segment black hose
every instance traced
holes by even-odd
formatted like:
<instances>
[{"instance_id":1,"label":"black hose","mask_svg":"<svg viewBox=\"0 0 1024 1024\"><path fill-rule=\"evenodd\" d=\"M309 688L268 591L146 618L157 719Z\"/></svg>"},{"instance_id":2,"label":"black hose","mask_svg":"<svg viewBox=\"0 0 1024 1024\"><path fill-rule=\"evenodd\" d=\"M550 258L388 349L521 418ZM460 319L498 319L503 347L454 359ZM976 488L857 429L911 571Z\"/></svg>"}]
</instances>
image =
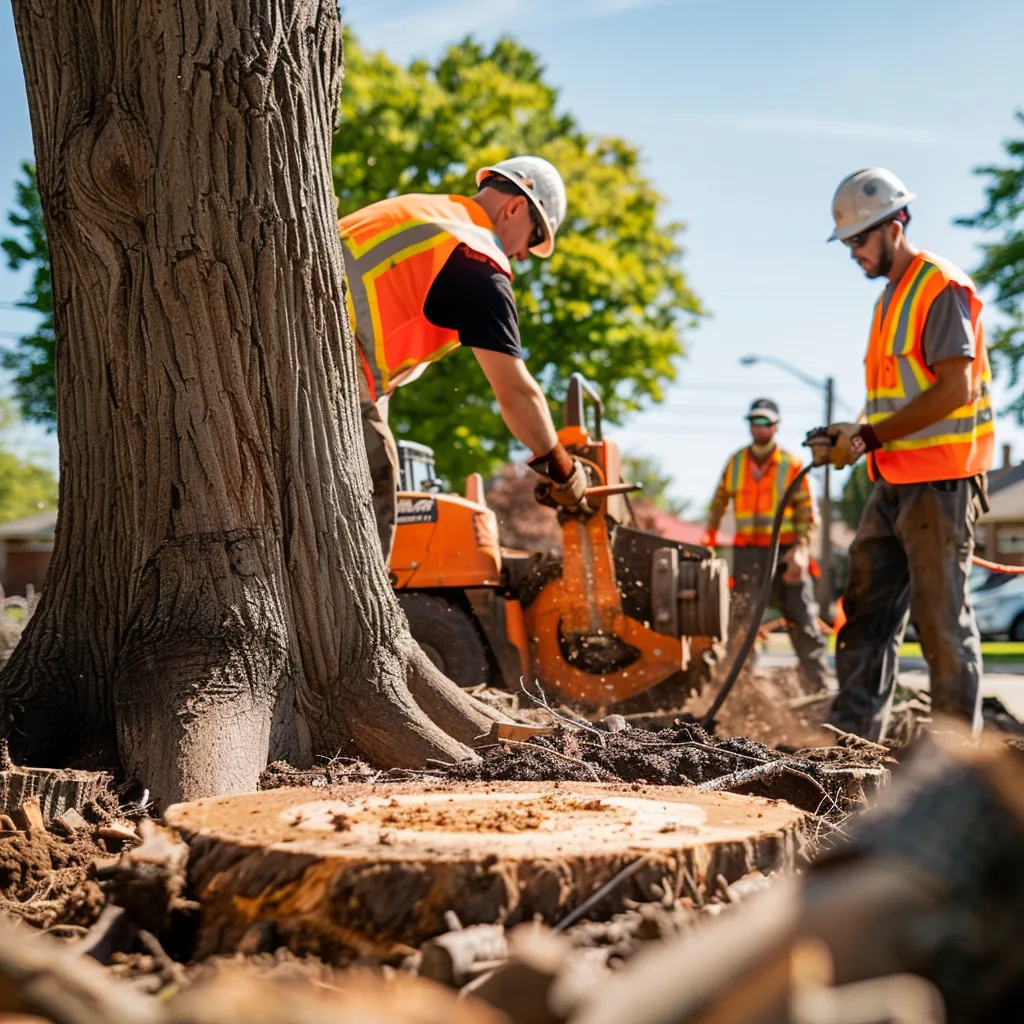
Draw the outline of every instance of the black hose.
<instances>
[{"instance_id":1,"label":"black hose","mask_svg":"<svg viewBox=\"0 0 1024 1024\"><path fill-rule=\"evenodd\" d=\"M785 512L798 486L814 466L810 464L801 470L788 487L776 510L770 543L770 563L767 567L759 596L751 617L749 629L730 669L729 673L712 705L698 723L705 729L725 702L756 641L764 611L770 598L778 563L779 539Z\"/></svg>"}]
</instances>

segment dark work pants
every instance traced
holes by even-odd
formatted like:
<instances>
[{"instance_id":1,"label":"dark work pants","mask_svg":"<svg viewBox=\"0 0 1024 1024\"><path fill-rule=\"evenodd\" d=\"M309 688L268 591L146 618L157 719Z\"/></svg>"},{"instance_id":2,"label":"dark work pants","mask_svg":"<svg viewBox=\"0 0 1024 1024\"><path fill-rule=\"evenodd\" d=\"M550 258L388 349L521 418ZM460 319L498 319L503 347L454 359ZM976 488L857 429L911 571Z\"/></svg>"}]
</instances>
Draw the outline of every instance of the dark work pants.
<instances>
[{"instance_id":1,"label":"dark work pants","mask_svg":"<svg viewBox=\"0 0 1024 1024\"><path fill-rule=\"evenodd\" d=\"M770 604L780 608L787 624L790 639L799 659L801 673L812 690L824 689L827 684L827 641L818 628L819 607L814 594L813 580L809 576L800 583L786 583L782 577L785 567L784 558L790 546L782 546L780 550L777 570L772 585ZM733 604L738 625L731 632L739 641L745 633L753 605L759 595L769 558L769 549L765 547L735 547L733 561Z\"/></svg>"},{"instance_id":2,"label":"dark work pants","mask_svg":"<svg viewBox=\"0 0 1024 1024\"><path fill-rule=\"evenodd\" d=\"M958 717L977 732L981 726L979 685L982 671L980 640L968 591L977 507L972 480L960 480L894 486L881 480L874 485L850 550L849 574L844 595L845 624L837 639L836 664L839 692L828 720L835 726L877 742L884 736L897 674L898 652L908 608L916 626L929 671L933 712Z\"/></svg>"},{"instance_id":3,"label":"dark work pants","mask_svg":"<svg viewBox=\"0 0 1024 1024\"><path fill-rule=\"evenodd\" d=\"M399 463L397 446L387 421L387 397L374 402L364 375L360 368L357 372L360 388L361 420L372 485L372 499L382 550L386 565L390 562L396 532L397 494Z\"/></svg>"}]
</instances>

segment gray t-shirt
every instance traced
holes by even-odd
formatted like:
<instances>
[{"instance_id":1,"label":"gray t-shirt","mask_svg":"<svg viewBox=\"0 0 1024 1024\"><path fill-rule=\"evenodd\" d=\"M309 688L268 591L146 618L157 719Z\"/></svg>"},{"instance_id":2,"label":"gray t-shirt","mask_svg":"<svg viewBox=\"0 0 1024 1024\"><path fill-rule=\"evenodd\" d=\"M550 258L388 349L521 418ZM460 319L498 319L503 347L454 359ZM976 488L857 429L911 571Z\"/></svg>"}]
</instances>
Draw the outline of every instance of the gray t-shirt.
<instances>
[{"instance_id":1,"label":"gray t-shirt","mask_svg":"<svg viewBox=\"0 0 1024 1024\"><path fill-rule=\"evenodd\" d=\"M926 363L930 369L935 363L944 359L959 357L975 358L975 339L971 324L969 293L957 283L950 283L935 300L929 311L925 324L922 344ZM898 283L888 283L883 294L881 312L883 319Z\"/></svg>"}]
</instances>

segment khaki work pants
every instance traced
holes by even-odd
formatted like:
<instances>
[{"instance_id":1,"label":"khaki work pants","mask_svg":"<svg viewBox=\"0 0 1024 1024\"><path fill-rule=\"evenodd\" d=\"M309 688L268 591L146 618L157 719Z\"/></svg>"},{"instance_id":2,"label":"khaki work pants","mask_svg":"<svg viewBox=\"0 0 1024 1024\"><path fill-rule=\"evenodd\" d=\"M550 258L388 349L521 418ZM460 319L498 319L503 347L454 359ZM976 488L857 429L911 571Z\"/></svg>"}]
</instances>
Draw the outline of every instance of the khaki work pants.
<instances>
[{"instance_id":1,"label":"khaki work pants","mask_svg":"<svg viewBox=\"0 0 1024 1024\"><path fill-rule=\"evenodd\" d=\"M365 376L360 370L358 374L359 380L362 428L372 484L372 501L385 563L389 565L395 537L397 504L398 454L396 442L387 422L387 409L389 396L385 395L375 402L371 396Z\"/></svg>"}]
</instances>

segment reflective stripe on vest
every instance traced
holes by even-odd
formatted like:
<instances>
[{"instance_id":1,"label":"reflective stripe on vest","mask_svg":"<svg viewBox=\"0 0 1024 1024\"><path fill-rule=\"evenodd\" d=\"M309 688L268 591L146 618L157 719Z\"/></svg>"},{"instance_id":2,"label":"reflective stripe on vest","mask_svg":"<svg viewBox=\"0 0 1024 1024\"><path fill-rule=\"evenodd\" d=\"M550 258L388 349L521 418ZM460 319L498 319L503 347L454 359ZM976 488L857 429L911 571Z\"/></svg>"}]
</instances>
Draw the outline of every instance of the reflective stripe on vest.
<instances>
[{"instance_id":1,"label":"reflective stripe on vest","mask_svg":"<svg viewBox=\"0 0 1024 1024\"><path fill-rule=\"evenodd\" d=\"M456 246L463 243L511 279L511 267L492 233L490 223L482 209L471 200L460 196L407 195L381 201L342 219L338 224L344 250L349 315L377 398L418 375L415 371L438 359L459 345L458 332L431 324L422 313L431 286Z\"/></svg>"},{"instance_id":2,"label":"reflective stripe on vest","mask_svg":"<svg viewBox=\"0 0 1024 1024\"><path fill-rule=\"evenodd\" d=\"M757 480L753 471L758 468L751 457L749 447L734 453L726 469L729 490L733 501L737 538L750 545L763 546L769 543L776 511L780 500L798 470L790 454L779 449L769 458L778 458L775 473L766 473ZM792 505L785 510L780 536L780 543L792 543L795 539L795 526Z\"/></svg>"},{"instance_id":3,"label":"reflective stripe on vest","mask_svg":"<svg viewBox=\"0 0 1024 1024\"><path fill-rule=\"evenodd\" d=\"M975 336L975 358L972 366L973 400L940 421L897 441L889 442L869 459L869 472L874 479L876 468L888 482L900 484L969 477L989 469L995 440L990 392L991 373L980 318L982 306L971 280L954 266L930 254L918 253L900 281L883 319L881 298L876 302L866 362L867 393L866 412L870 424L880 423L934 385L936 378L925 362L923 350L924 326L933 303L951 281L963 287L970 296L971 321Z\"/></svg>"}]
</instances>

